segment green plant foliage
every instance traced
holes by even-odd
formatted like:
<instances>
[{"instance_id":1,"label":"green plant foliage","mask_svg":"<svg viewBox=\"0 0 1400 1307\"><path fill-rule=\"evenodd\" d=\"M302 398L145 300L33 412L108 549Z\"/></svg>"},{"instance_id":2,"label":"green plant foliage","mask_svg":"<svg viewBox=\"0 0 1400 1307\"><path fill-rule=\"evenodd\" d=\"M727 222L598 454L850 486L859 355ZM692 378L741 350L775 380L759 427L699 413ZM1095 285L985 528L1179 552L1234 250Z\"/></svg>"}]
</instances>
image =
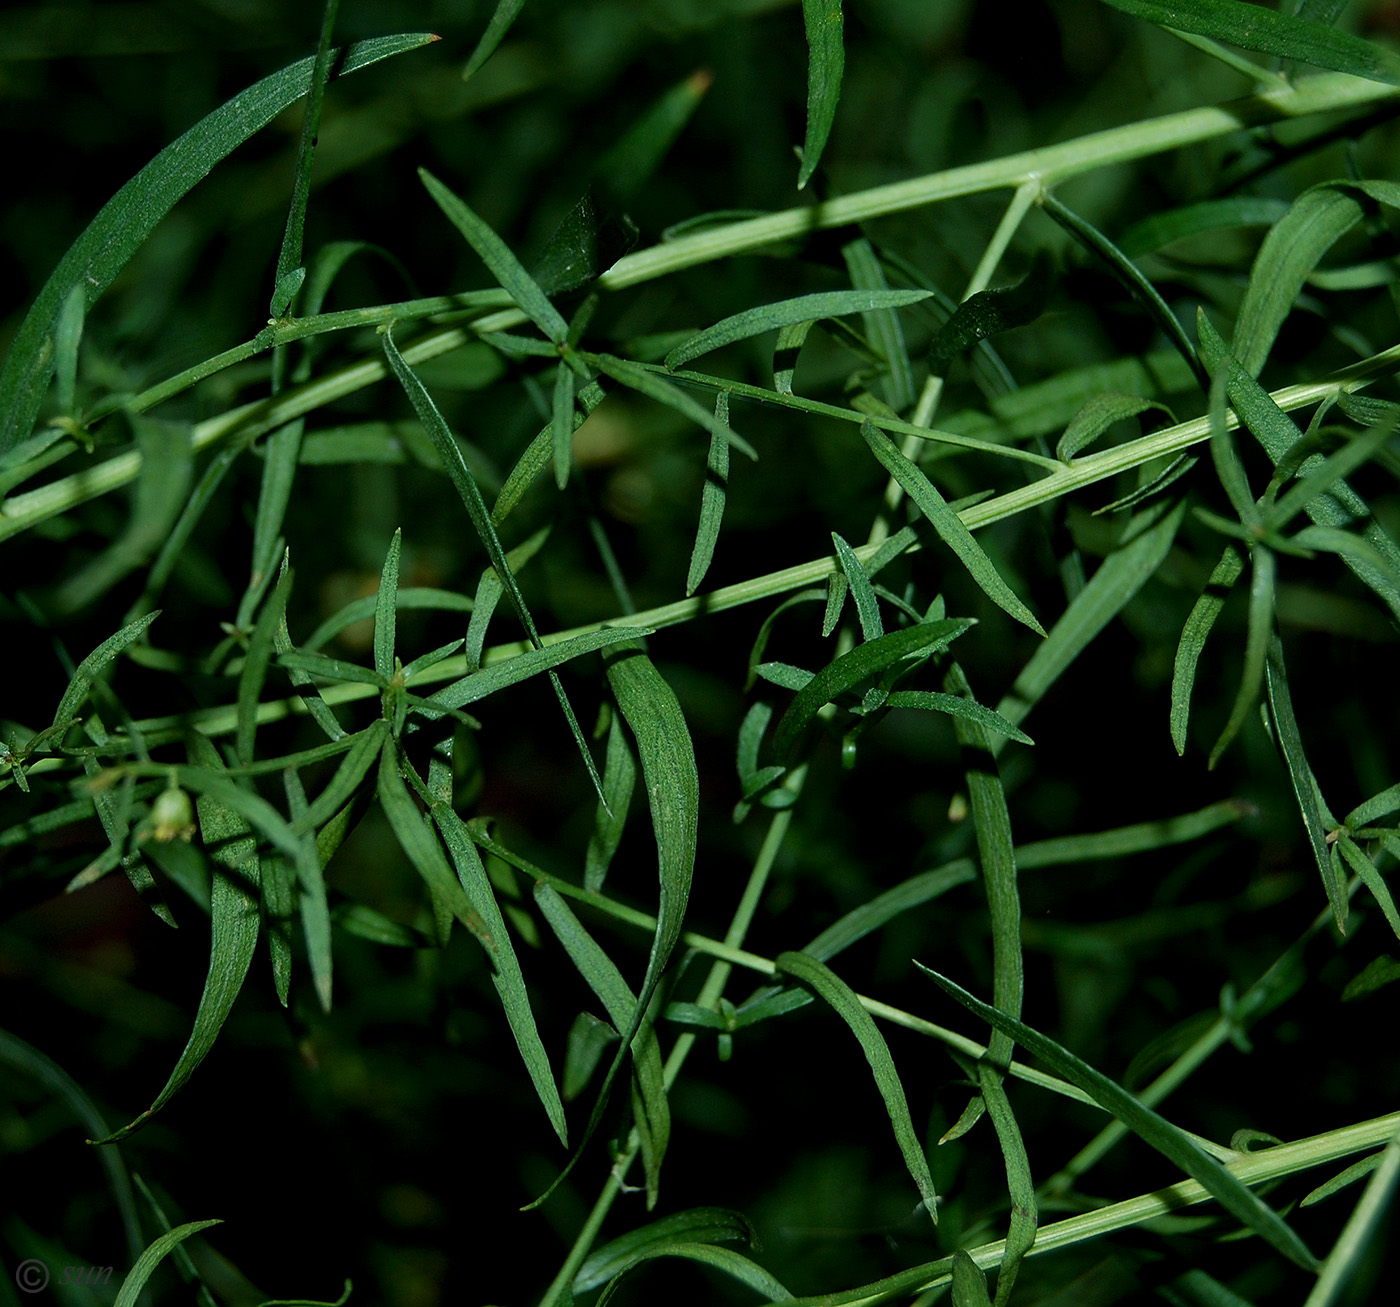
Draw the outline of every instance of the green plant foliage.
<instances>
[{"instance_id":1,"label":"green plant foliage","mask_svg":"<svg viewBox=\"0 0 1400 1307\"><path fill-rule=\"evenodd\" d=\"M1329 0L996 6L951 0L522 3L116 6L53 0L0 24L12 166L0 238L15 287L0 336L0 600L10 692L0 706L0 1121L4 1282L70 1307L486 1303L573 1307L640 1302L1013 1307L1020 1303L1362 1304L1392 1281L1400 1054L1385 1034L1400 972L1400 760L1392 706L1400 631L1399 60L1385 6Z\"/></svg>"}]
</instances>

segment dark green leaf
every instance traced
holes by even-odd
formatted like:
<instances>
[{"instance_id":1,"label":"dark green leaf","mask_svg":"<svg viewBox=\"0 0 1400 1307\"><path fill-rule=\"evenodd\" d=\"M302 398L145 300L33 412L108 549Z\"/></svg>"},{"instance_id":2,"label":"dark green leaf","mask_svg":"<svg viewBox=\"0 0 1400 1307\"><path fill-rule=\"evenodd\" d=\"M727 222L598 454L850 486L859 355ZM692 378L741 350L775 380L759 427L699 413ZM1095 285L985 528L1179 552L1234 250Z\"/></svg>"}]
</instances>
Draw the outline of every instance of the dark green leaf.
<instances>
[{"instance_id":1,"label":"dark green leaf","mask_svg":"<svg viewBox=\"0 0 1400 1307\"><path fill-rule=\"evenodd\" d=\"M462 80L467 80L481 68L500 44L524 6L525 0L498 0L487 26L462 71Z\"/></svg>"},{"instance_id":2,"label":"dark green leaf","mask_svg":"<svg viewBox=\"0 0 1400 1307\"><path fill-rule=\"evenodd\" d=\"M976 292L962 303L938 331L930 348L931 366L935 373L943 375L952 359L992 335L1026 325L1035 320L1044 312L1054 281L1052 266L1048 257L1042 253L1037 255L1030 272L1012 287Z\"/></svg>"},{"instance_id":3,"label":"dark green leaf","mask_svg":"<svg viewBox=\"0 0 1400 1307\"><path fill-rule=\"evenodd\" d=\"M82 287L88 311L175 203L224 157L307 92L316 59L310 56L261 80L211 113L163 150L107 203L61 260L16 332L0 376L0 454L28 437L55 366L55 330L62 307L74 288ZM426 33L412 33L355 43L336 53L337 75L344 75L438 38Z\"/></svg>"},{"instance_id":4,"label":"dark green leaf","mask_svg":"<svg viewBox=\"0 0 1400 1307\"><path fill-rule=\"evenodd\" d=\"M698 528L687 577L686 592L688 598L700 586L712 560L722 521L728 488L730 439L717 431L712 431L702 494ZM717 421L728 425L728 394L722 391L716 397L715 416Z\"/></svg>"}]
</instances>

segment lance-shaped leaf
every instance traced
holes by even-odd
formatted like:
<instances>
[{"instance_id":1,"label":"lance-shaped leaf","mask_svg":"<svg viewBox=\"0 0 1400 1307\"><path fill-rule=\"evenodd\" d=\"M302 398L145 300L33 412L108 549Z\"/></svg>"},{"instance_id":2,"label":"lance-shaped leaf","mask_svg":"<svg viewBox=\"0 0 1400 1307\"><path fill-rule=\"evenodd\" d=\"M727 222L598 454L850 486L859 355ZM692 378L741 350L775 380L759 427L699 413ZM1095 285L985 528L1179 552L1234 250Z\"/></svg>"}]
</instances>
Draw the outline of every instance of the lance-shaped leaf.
<instances>
[{"instance_id":1,"label":"lance-shaped leaf","mask_svg":"<svg viewBox=\"0 0 1400 1307\"><path fill-rule=\"evenodd\" d=\"M59 729L77 715L91 688L94 681L104 668L140 637L161 613L156 610L127 625L103 642L79 663L55 713L52 726Z\"/></svg>"},{"instance_id":2,"label":"lance-shaped leaf","mask_svg":"<svg viewBox=\"0 0 1400 1307\"><path fill-rule=\"evenodd\" d=\"M402 529L396 529L385 558L376 602L373 647L375 672L386 683L394 675L394 659L396 644L396 622L399 567L402 541Z\"/></svg>"},{"instance_id":3,"label":"lance-shaped leaf","mask_svg":"<svg viewBox=\"0 0 1400 1307\"><path fill-rule=\"evenodd\" d=\"M735 1250L706 1243L676 1240L656 1244L637 1254L627 1266L615 1276L597 1300L597 1307L604 1307L612 1301L627 1272L651 1259L662 1257L677 1257L707 1265L752 1289L767 1303L788 1301L793 1298L791 1292L768 1271Z\"/></svg>"},{"instance_id":4,"label":"lance-shaped leaf","mask_svg":"<svg viewBox=\"0 0 1400 1307\"><path fill-rule=\"evenodd\" d=\"M888 1048L873 1019L850 988L823 963L801 952L784 952L775 959L776 969L791 976L830 1005L856 1036L871 1068L907 1168L932 1219L937 1222L936 1191L919 1136L913 1125L903 1087Z\"/></svg>"},{"instance_id":5,"label":"lance-shaped leaf","mask_svg":"<svg viewBox=\"0 0 1400 1307\"><path fill-rule=\"evenodd\" d=\"M462 499L474 527L519 619L536 649L542 649L542 642L478 486L452 433L427 391L394 344L391 331L386 330L383 337L386 357L432 441L442 463ZM578 749L597 793L602 797L601 781L564 688L552 666L548 674Z\"/></svg>"},{"instance_id":6,"label":"lance-shaped leaf","mask_svg":"<svg viewBox=\"0 0 1400 1307\"><path fill-rule=\"evenodd\" d=\"M1052 1068L1054 1072L1087 1093L1098 1104L1200 1184L1234 1216L1297 1265L1312 1273L1319 1264L1300 1238L1277 1213L1180 1130L1101 1073L1040 1032L982 1002L950 980L916 962L950 996Z\"/></svg>"},{"instance_id":7,"label":"lance-shaped leaf","mask_svg":"<svg viewBox=\"0 0 1400 1307\"><path fill-rule=\"evenodd\" d=\"M1226 748L1247 719L1257 703L1264 680L1268 646L1274 630L1274 603L1276 564L1274 552L1256 543L1251 555L1252 571L1245 655L1240 684L1230 715L1210 754L1208 766L1213 768Z\"/></svg>"},{"instance_id":8,"label":"lance-shaped leaf","mask_svg":"<svg viewBox=\"0 0 1400 1307\"><path fill-rule=\"evenodd\" d=\"M522 310L555 345L562 344L568 336L568 325L541 288L498 234L459 197L424 168L419 168L419 175L431 196L476 252L499 283L512 297Z\"/></svg>"},{"instance_id":9,"label":"lance-shaped leaf","mask_svg":"<svg viewBox=\"0 0 1400 1307\"><path fill-rule=\"evenodd\" d=\"M814 293L749 309L724 319L680 344L668 353L665 361L668 368L675 369L710 351L769 331L810 322L817 319L903 307L929 298L931 293L923 290L859 289Z\"/></svg>"},{"instance_id":10,"label":"lance-shaped leaf","mask_svg":"<svg viewBox=\"0 0 1400 1307\"><path fill-rule=\"evenodd\" d=\"M832 532L832 538L841 570L845 577L854 600L861 626L863 639L867 641L878 638L885 633L874 589L865 569L848 543L838 533Z\"/></svg>"},{"instance_id":11,"label":"lance-shaped leaf","mask_svg":"<svg viewBox=\"0 0 1400 1307\"><path fill-rule=\"evenodd\" d=\"M670 1117L659 1043L651 1026L639 1027L637 1017L644 1011L613 962L583 927L565 901L551 886L539 881L533 891L541 911L587 983L603 1003L616 1030L632 1032L630 1042L635 1059L636 1077L640 1092L640 1109L636 1123L643 1140L649 1210L656 1203L659 1171L669 1137Z\"/></svg>"},{"instance_id":12,"label":"lance-shaped leaf","mask_svg":"<svg viewBox=\"0 0 1400 1307\"><path fill-rule=\"evenodd\" d=\"M547 1054L536 1024L520 964L479 854L464 823L452 807L450 769L444 774L430 774L431 815L449 852L463 888L486 928L476 936L492 962L492 978L520 1053L537 1094L561 1143L567 1146L567 1133L564 1112Z\"/></svg>"},{"instance_id":13,"label":"lance-shaped leaf","mask_svg":"<svg viewBox=\"0 0 1400 1307\"><path fill-rule=\"evenodd\" d=\"M700 586L712 560L722 521L727 494L729 471L729 438L712 430L696 538L687 577L686 592L688 598ZM729 408L727 393L722 391L716 397L715 418L727 427Z\"/></svg>"},{"instance_id":14,"label":"lance-shaped leaf","mask_svg":"<svg viewBox=\"0 0 1400 1307\"><path fill-rule=\"evenodd\" d=\"M930 653L945 647L974 624L974 619L946 619L899 629L855 647L815 674L800 691L779 722L774 741L775 752L781 759L790 756L802 732L824 706L842 693L881 673L905 657L921 653Z\"/></svg>"},{"instance_id":15,"label":"lance-shaped leaf","mask_svg":"<svg viewBox=\"0 0 1400 1307\"><path fill-rule=\"evenodd\" d=\"M731 445L756 461L758 455L753 446L730 427L727 420L722 421L692 397L660 374L630 360L604 354L591 357L591 361L602 372L616 381L675 410L711 433L724 439Z\"/></svg>"},{"instance_id":16,"label":"lance-shaped leaf","mask_svg":"<svg viewBox=\"0 0 1400 1307\"><path fill-rule=\"evenodd\" d=\"M904 455L886 434L868 420L861 425L862 435L876 457L929 521L938 535L958 557L974 580L990 599L1009 614L1043 637L1046 633L1033 614L1005 582L964 523L918 466Z\"/></svg>"},{"instance_id":17,"label":"lance-shaped leaf","mask_svg":"<svg viewBox=\"0 0 1400 1307\"><path fill-rule=\"evenodd\" d=\"M1207 37L1258 52L1385 83L1400 84L1400 63L1391 52L1329 25L1238 0L1104 0L1109 5L1131 15L1162 26Z\"/></svg>"},{"instance_id":18,"label":"lance-shaped leaf","mask_svg":"<svg viewBox=\"0 0 1400 1307\"><path fill-rule=\"evenodd\" d=\"M244 818L206 793L197 799L201 839L214 865L211 898L211 948L209 969L190 1036L167 1082L148 1109L128 1125L99 1142L118 1142L140 1127L184 1086L213 1045L245 980L255 949L260 926L258 901L261 873L256 840ZM197 761L212 766L222 765L212 743L196 732L193 737Z\"/></svg>"},{"instance_id":19,"label":"lance-shaped leaf","mask_svg":"<svg viewBox=\"0 0 1400 1307\"><path fill-rule=\"evenodd\" d=\"M1006 1307L1022 1261L1035 1241L1038 1221L1036 1190L1023 1140L999 1073L988 1061L982 1061L977 1068L980 1088L1004 1158L1011 1209L1005 1252L998 1274L995 1307Z\"/></svg>"},{"instance_id":20,"label":"lance-shaped leaf","mask_svg":"<svg viewBox=\"0 0 1400 1307\"><path fill-rule=\"evenodd\" d=\"M830 134L839 100L844 69L843 17L841 0L803 0L804 23L809 50L807 120L797 189L803 189L814 174Z\"/></svg>"},{"instance_id":21,"label":"lance-shaped leaf","mask_svg":"<svg viewBox=\"0 0 1400 1307\"><path fill-rule=\"evenodd\" d=\"M464 81L473 76L486 62L502 41L523 8L525 0L498 0L488 24L463 69L461 76Z\"/></svg>"},{"instance_id":22,"label":"lance-shaped leaf","mask_svg":"<svg viewBox=\"0 0 1400 1307\"><path fill-rule=\"evenodd\" d=\"M1170 728L1173 744L1179 756L1185 753L1191 694L1199 660L1210 632L1222 609L1228 592L1244 572L1244 557L1233 544L1228 544L1187 617L1176 651L1171 694Z\"/></svg>"},{"instance_id":23,"label":"lance-shaped leaf","mask_svg":"<svg viewBox=\"0 0 1400 1307\"><path fill-rule=\"evenodd\" d=\"M65 255L38 296L15 335L0 376L0 454L28 436L55 366L55 329L65 301L75 288L83 288L88 311L175 203L229 153L307 92L316 59L313 55L261 80L212 112L157 155L107 203ZM426 33L410 33L352 44L334 55L337 74L341 76L438 38Z\"/></svg>"},{"instance_id":24,"label":"lance-shaped leaf","mask_svg":"<svg viewBox=\"0 0 1400 1307\"><path fill-rule=\"evenodd\" d=\"M636 780L637 765L618 715L613 714L609 723L603 778L604 793L608 802L598 804L595 816L595 827L587 848L584 881L586 890L596 891L602 888L609 867L621 839Z\"/></svg>"}]
</instances>

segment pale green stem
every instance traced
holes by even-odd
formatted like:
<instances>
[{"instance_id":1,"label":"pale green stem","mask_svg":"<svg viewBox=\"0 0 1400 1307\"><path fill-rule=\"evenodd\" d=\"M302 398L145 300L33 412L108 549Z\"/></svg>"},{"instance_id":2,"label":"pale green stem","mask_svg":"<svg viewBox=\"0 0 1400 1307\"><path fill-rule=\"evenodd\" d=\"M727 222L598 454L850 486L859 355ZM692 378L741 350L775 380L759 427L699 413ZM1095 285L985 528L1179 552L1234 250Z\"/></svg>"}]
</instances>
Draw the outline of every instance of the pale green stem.
<instances>
[{"instance_id":1,"label":"pale green stem","mask_svg":"<svg viewBox=\"0 0 1400 1307\"><path fill-rule=\"evenodd\" d=\"M862 192L705 231L626 256L598 280L600 290L615 290L649 281L675 271L743 253L821 229L842 226L986 191L1034 185L1046 188L1085 173L1219 137L1242 128L1319 113L1358 108L1400 95L1400 88L1341 74L1325 74L1226 104L1194 109L1098 132L1063 143L866 190ZM248 440L386 377L388 365L378 354L270 400L241 407L195 427L192 441L196 451L234 434ZM140 456L133 448L88 470L8 500L0 526L0 541L87 500L129 483L139 472ZM420 363L473 341L483 332L507 330L527 320L518 309L504 309L467 326L446 327L427 334L401 351L410 364Z\"/></svg>"},{"instance_id":2,"label":"pale green stem","mask_svg":"<svg viewBox=\"0 0 1400 1307\"><path fill-rule=\"evenodd\" d=\"M1400 1127L1400 1111L1302 1140L1246 1154L1235 1154L1225 1168L1243 1183L1254 1186L1390 1144ZM1040 1227L1027 1257L1037 1257L1160 1217L1211 1198L1199 1181L1184 1180L1168 1187ZM916 1267L863 1289L827 1295L820 1301L842 1307L860 1307L947 1284L951 1281L951 1257ZM982 1270L999 1267L1005 1251L1004 1241L999 1240L967 1251Z\"/></svg>"}]
</instances>

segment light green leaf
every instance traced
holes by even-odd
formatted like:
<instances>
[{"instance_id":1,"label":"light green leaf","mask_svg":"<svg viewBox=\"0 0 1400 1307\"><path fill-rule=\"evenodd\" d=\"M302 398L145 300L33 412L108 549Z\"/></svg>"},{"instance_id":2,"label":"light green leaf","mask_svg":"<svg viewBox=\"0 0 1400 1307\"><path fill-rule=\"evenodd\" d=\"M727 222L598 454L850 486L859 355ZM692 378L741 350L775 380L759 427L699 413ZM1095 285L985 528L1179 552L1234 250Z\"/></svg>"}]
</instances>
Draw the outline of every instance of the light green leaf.
<instances>
[{"instance_id":1,"label":"light green leaf","mask_svg":"<svg viewBox=\"0 0 1400 1307\"><path fill-rule=\"evenodd\" d=\"M978 585L991 600L1009 614L1043 637L1046 633L1033 614L1002 579L992 563L960 518L918 466L904 455L887 435L868 420L862 423L861 432L875 456L929 521L938 535L960 560Z\"/></svg>"},{"instance_id":2,"label":"light green leaf","mask_svg":"<svg viewBox=\"0 0 1400 1307\"><path fill-rule=\"evenodd\" d=\"M666 355L666 367L673 370L708 352L771 330L795 326L818 319L903 307L928 299L931 293L921 290L859 289L814 293L749 309L726 318L678 345Z\"/></svg>"},{"instance_id":3,"label":"light green leaf","mask_svg":"<svg viewBox=\"0 0 1400 1307\"><path fill-rule=\"evenodd\" d=\"M1299 1207L1306 1207L1322 1201L1369 1174L1379 1166L1382 1159L1383 1153L1375 1153L1349 1166L1332 1178L1312 1190L1300 1200Z\"/></svg>"},{"instance_id":4,"label":"light green leaf","mask_svg":"<svg viewBox=\"0 0 1400 1307\"><path fill-rule=\"evenodd\" d=\"M1356 829L1371 825L1378 819L1400 809L1400 782L1373 796L1348 813L1345 819L1346 826Z\"/></svg>"},{"instance_id":5,"label":"light green leaf","mask_svg":"<svg viewBox=\"0 0 1400 1307\"><path fill-rule=\"evenodd\" d=\"M882 382L882 398L895 413L904 412L913 404L915 397L909 354L898 317L893 308L867 310L862 315L865 333L875 351L884 362L887 370ZM888 285L879 256L868 238L861 237L843 246L842 255L855 289L878 292L888 290Z\"/></svg>"},{"instance_id":6,"label":"light green leaf","mask_svg":"<svg viewBox=\"0 0 1400 1307\"><path fill-rule=\"evenodd\" d=\"M535 438L521 455L505 481L492 508L492 520L499 525L518 503L532 484L551 463L554 448L553 425L552 421ZM580 388L575 397L576 405L571 417L571 430L576 430L605 397L604 387L596 381Z\"/></svg>"},{"instance_id":7,"label":"light green leaf","mask_svg":"<svg viewBox=\"0 0 1400 1307\"><path fill-rule=\"evenodd\" d=\"M1194 840L1255 813L1253 805L1241 799L1228 799L1187 814L1095 833L1060 837L1017 846L1016 860L1019 870L1125 856Z\"/></svg>"},{"instance_id":8,"label":"light green leaf","mask_svg":"<svg viewBox=\"0 0 1400 1307\"><path fill-rule=\"evenodd\" d=\"M185 1223L161 1235L147 1247L125 1278L115 1300L114 1307L136 1307L144 1287L157 1266L178 1245L196 1233L221 1223L217 1218Z\"/></svg>"},{"instance_id":9,"label":"light green leaf","mask_svg":"<svg viewBox=\"0 0 1400 1307\"><path fill-rule=\"evenodd\" d=\"M775 391L781 395L793 396L792 382L798 357L815 320L788 324L781 327L774 347L772 365Z\"/></svg>"},{"instance_id":10,"label":"light green leaf","mask_svg":"<svg viewBox=\"0 0 1400 1307\"><path fill-rule=\"evenodd\" d=\"M55 330L64 303L75 288L82 288L88 311L177 201L233 150L307 92L316 58L305 58L261 80L209 114L161 152L117 192L72 245L39 294L14 337L0 375L0 455L28 437L56 363ZM336 53L338 75L344 75L438 38L428 33L411 33L355 43Z\"/></svg>"},{"instance_id":11,"label":"light green leaf","mask_svg":"<svg viewBox=\"0 0 1400 1307\"><path fill-rule=\"evenodd\" d=\"M789 975L830 1005L846 1023L861 1045L881 1094L906 1166L920 1193L922 1202L936 1225L937 1219L937 1195L919 1137L913 1125L903 1087L887 1046L874 1021L851 989L819 960L801 952L784 952L774 960L778 971Z\"/></svg>"},{"instance_id":12,"label":"light green leaf","mask_svg":"<svg viewBox=\"0 0 1400 1307\"><path fill-rule=\"evenodd\" d=\"M807 122L797 189L803 189L814 174L830 134L839 100L844 69L843 17L841 0L803 0L804 21L809 49Z\"/></svg>"},{"instance_id":13,"label":"light green leaf","mask_svg":"<svg viewBox=\"0 0 1400 1307\"><path fill-rule=\"evenodd\" d=\"M1038 1207L1035 1186L1024 1144L999 1072L989 1061L983 1060L977 1068L981 1092L1004 1158L1011 1209L1005 1252L998 1273L995 1307L1005 1307L1017 1277L1021 1262L1034 1243L1038 1224Z\"/></svg>"},{"instance_id":14,"label":"light green leaf","mask_svg":"<svg viewBox=\"0 0 1400 1307\"><path fill-rule=\"evenodd\" d=\"M673 409L753 459L757 460L757 451L725 422L721 421L688 394L658 374L630 361L605 354L596 356L592 360L601 371L626 386Z\"/></svg>"},{"instance_id":15,"label":"light green leaf","mask_svg":"<svg viewBox=\"0 0 1400 1307\"><path fill-rule=\"evenodd\" d=\"M499 235L462 200L428 171L420 167L419 175L431 196L476 252L499 283L549 340L557 345L564 344L568 334L568 324Z\"/></svg>"},{"instance_id":16,"label":"light green leaf","mask_svg":"<svg viewBox=\"0 0 1400 1307\"><path fill-rule=\"evenodd\" d=\"M1206 1189L1229 1212L1296 1265L1311 1273L1319 1264L1294 1231L1254 1193L1178 1129L1102 1073L1094 1069L1047 1036L972 996L953 982L916 962L940 987L980 1019L984 1020L1048 1065L1054 1072L1091 1096L1093 1100Z\"/></svg>"},{"instance_id":17,"label":"light green leaf","mask_svg":"<svg viewBox=\"0 0 1400 1307\"><path fill-rule=\"evenodd\" d=\"M952 1296L954 1307L993 1307L987 1286L985 1275L965 1249L957 1249L953 1255L952 1264Z\"/></svg>"},{"instance_id":18,"label":"light green leaf","mask_svg":"<svg viewBox=\"0 0 1400 1307\"><path fill-rule=\"evenodd\" d=\"M1328 25L1239 0L1104 0L1112 7L1158 25L1223 41L1242 48L1385 83L1400 84L1400 68L1394 55L1381 47Z\"/></svg>"},{"instance_id":19,"label":"light green leaf","mask_svg":"<svg viewBox=\"0 0 1400 1307\"><path fill-rule=\"evenodd\" d=\"M1337 1301L1350 1280L1359 1276L1365 1263L1373 1256L1377 1243L1376 1236L1400 1177L1400 1132L1392 1137L1362 1195L1322 1266L1304 1307L1328 1307Z\"/></svg>"},{"instance_id":20,"label":"light green leaf","mask_svg":"<svg viewBox=\"0 0 1400 1307\"><path fill-rule=\"evenodd\" d=\"M1388 885L1373 863L1350 836L1342 835L1332 847L1332 859L1345 862L1352 872L1358 876L1375 898L1393 932L1400 938L1400 912L1398 912Z\"/></svg>"}]
</instances>

